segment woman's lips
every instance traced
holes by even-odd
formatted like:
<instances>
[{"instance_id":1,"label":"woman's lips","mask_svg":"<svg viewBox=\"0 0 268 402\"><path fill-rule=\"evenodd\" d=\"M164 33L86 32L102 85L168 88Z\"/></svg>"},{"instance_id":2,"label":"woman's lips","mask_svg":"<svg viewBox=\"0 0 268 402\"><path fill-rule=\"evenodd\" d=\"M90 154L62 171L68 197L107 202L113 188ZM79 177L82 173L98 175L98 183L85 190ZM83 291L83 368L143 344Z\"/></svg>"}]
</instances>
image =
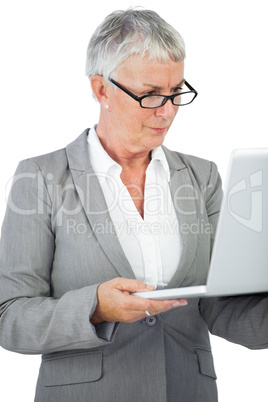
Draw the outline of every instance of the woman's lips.
<instances>
[{"instance_id":1,"label":"woman's lips","mask_svg":"<svg viewBox=\"0 0 268 402\"><path fill-rule=\"evenodd\" d=\"M151 129L157 133L162 134L166 132L167 128L167 127L160 128L150 127Z\"/></svg>"}]
</instances>

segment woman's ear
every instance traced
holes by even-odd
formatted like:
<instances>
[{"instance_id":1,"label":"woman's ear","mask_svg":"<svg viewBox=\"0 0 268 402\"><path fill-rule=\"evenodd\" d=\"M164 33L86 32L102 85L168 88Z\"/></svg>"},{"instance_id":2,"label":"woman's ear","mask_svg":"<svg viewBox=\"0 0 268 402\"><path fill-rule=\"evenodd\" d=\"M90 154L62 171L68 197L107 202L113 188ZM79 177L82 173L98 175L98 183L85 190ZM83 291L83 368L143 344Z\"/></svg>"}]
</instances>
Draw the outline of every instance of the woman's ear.
<instances>
[{"instance_id":1,"label":"woman's ear","mask_svg":"<svg viewBox=\"0 0 268 402\"><path fill-rule=\"evenodd\" d=\"M107 104L107 89L108 85L104 79L103 76L98 75L94 75L91 79L91 87L94 94L100 104Z\"/></svg>"}]
</instances>

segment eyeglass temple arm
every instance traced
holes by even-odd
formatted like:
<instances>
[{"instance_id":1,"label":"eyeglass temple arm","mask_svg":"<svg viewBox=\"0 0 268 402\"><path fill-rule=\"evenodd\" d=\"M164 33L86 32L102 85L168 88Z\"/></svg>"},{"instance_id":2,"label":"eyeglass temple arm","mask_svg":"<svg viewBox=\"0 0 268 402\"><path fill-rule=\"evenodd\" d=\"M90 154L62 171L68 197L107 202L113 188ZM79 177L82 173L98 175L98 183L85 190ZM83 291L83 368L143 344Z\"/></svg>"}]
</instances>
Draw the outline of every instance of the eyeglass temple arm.
<instances>
[{"instance_id":1,"label":"eyeglass temple arm","mask_svg":"<svg viewBox=\"0 0 268 402\"><path fill-rule=\"evenodd\" d=\"M185 79L184 83L185 81L185 84L189 89L197 94L197 92Z\"/></svg>"},{"instance_id":2,"label":"eyeglass temple arm","mask_svg":"<svg viewBox=\"0 0 268 402\"><path fill-rule=\"evenodd\" d=\"M140 97L137 96L132 93L118 83L111 78L109 78L109 82L110 80L114 85L118 87L130 96L137 101L140 101Z\"/></svg>"}]
</instances>

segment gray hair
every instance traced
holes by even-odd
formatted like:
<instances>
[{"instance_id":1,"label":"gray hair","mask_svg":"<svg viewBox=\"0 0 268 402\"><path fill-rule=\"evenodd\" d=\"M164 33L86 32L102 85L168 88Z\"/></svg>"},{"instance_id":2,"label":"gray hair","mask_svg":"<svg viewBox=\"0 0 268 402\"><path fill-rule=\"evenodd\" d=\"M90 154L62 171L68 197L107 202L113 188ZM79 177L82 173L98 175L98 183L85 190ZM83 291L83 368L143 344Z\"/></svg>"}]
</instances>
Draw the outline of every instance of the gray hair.
<instances>
[{"instance_id":1,"label":"gray hair","mask_svg":"<svg viewBox=\"0 0 268 402\"><path fill-rule=\"evenodd\" d=\"M107 16L97 29L91 38L87 50L86 73L90 80L93 75L102 75L107 81L112 72L124 61L130 56L138 54L143 57L147 56L149 60L167 63L172 59L177 62L184 60L185 56L185 47L183 39L178 32L155 12L150 10L139 10L131 8L125 11L116 11Z\"/></svg>"}]
</instances>

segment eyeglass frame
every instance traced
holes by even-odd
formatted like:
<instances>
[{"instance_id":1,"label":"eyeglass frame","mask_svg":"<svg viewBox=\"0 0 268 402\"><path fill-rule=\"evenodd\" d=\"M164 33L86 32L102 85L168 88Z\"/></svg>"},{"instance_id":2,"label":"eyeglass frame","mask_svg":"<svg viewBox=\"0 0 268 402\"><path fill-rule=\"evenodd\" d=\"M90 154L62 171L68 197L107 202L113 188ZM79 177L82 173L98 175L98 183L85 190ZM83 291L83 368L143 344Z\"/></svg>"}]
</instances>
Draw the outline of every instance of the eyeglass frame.
<instances>
[{"instance_id":1,"label":"eyeglass frame","mask_svg":"<svg viewBox=\"0 0 268 402\"><path fill-rule=\"evenodd\" d=\"M198 93L186 80L184 80L184 84L191 90L189 91L183 92L179 94L178 93L171 95L145 95L141 97L139 97L134 94L120 84L116 81L109 77L109 81L113 83L116 86L135 100L139 102L141 108L150 109L155 109L164 106L169 99L170 99L173 105L176 106L184 106L189 104L193 102L193 100L197 97ZM161 105L157 106L149 107L142 106L142 101L144 98L151 97L155 97L158 96L163 97L163 101ZM186 93L194 93L194 97L193 98L190 102L185 104L179 105L174 104L174 97L175 99L178 95L182 95Z\"/></svg>"}]
</instances>

